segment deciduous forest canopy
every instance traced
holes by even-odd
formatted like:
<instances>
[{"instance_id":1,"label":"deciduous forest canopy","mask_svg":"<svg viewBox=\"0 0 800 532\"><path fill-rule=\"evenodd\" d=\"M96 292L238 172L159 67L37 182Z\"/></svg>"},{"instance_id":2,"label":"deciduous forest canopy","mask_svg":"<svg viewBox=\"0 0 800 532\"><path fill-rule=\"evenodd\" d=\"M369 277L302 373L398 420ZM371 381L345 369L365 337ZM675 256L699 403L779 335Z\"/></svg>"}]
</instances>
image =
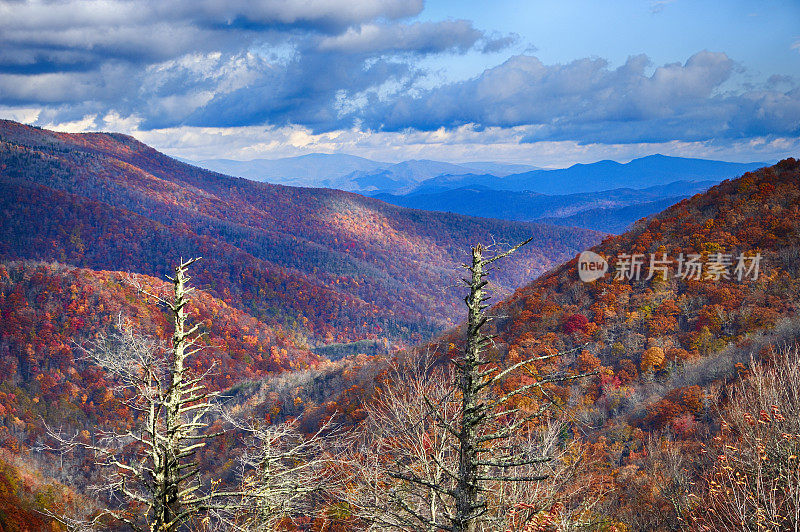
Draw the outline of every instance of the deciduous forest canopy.
<instances>
[{"instance_id":1,"label":"deciduous forest canopy","mask_svg":"<svg viewBox=\"0 0 800 532\"><path fill-rule=\"evenodd\" d=\"M781 528L792 522L795 461L780 462L794 452L794 400L783 392L789 376L775 369L791 364L798 327L796 317L800 164L791 159L726 182L640 222L618 238L589 232L401 209L338 191L292 189L220 176L172 160L123 135L65 135L5 122L2 137L2 266L0 267L0 441L6 486L0 512L12 530L27 518L42 529L62 530L55 516L97 520L102 526L123 526L99 516L138 503L88 490L102 470L89 452L58 451L51 438L54 429L89 439L100 430L135 428L143 420L115 374L84 353L122 320L168 348L174 325L156 302L146 294L165 294L164 274L175 256L208 255L190 267L196 291L185 308L188 321L205 334L187 362L209 392L220 394L220 409L203 417L208 432L220 432L196 453L203 478L218 477L232 497L223 506L244 512L268 507L241 503L255 478L271 479L257 462L246 462L266 477L242 476L239 458L253 455L254 444L285 453L293 460L309 461L305 476L286 472L281 489L296 489L293 478L316 478L321 487L275 515L204 509L206 519L182 526L255 526L261 514L271 526L345 529L448 522L448 498L423 494L428 482L447 492L447 483L437 476L419 476L422 467L453 471L447 429L457 430L458 420L449 417L460 389L449 360L458 361L465 344L455 265L471 241L499 235L508 241L534 239L489 274L494 297L485 327L492 340L486 344L481 367L495 372L521 364L493 386L495 394L511 394L509 412L493 417L486 431L528 420L515 432L518 449L530 449L508 457L548 457L513 475L529 479L521 485L492 488L470 515L477 527L566 527L568 523L612 530L739 527L745 516L765 514ZM707 268L705 277L679 276L677 259L655 275L636 277L624 268L626 256L695 257ZM553 267L587 247L610 262L609 274L591 284L579 280L577 258ZM758 255L760 272L736 276L734 258ZM768 480L788 495L768 507L757 487ZM750 478L762 448L774 460L774 468ZM716 256L730 255L728 276L707 273ZM376 422L402 432L421 422L423 430L397 438L377 430ZM512 279L551 270L511 294ZM408 466L422 491L395 498L409 481ZM763 434L744 431L749 420L775 431ZM324 356L353 342L354 354L338 353L335 362ZM747 506L737 506L731 490L743 490ZM384 502L367 506L364 495ZM508 246L488 240L499 253ZM726 470L719 459L737 464Z\"/></svg>"},{"instance_id":2,"label":"deciduous forest canopy","mask_svg":"<svg viewBox=\"0 0 800 532\"><path fill-rule=\"evenodd\" d=\"M800 36L797 0L711 2L675 0L457 2L453 0L168 0L0 0L0 532L572 532L800 530Z\"/></svg>"}]
</instances>

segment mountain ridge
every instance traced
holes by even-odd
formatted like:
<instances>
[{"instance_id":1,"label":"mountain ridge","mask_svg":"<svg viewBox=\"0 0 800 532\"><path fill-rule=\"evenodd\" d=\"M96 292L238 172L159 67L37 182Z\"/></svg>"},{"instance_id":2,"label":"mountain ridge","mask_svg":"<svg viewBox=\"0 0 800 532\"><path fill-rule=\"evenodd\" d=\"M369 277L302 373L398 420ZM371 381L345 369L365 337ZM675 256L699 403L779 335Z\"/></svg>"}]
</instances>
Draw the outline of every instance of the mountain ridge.
<instances>
[{"instance_id":1,"label":"mountain ridge","mask_svg":"<svg viewBox=\"0 0 800 532\"><path fill-rule=\"evenodd\" d=\"M391 193L396 194L408 194L481 184L496 190L531 191L550 194L585 192L595 192L629 186L637 188L683 180L704 180L729 178L768 165L762 162L738 163L706 159L677 157L655 154L633 159L627 163L605 160L589 163L578 163L562 169L544 169L517 163L477 162L454 163L424 159L411 159L395 163L387 163L345 154L315 154L278 159L257 159L250 161L217 160L187 161L191 164L251 179L300 186L337 188L371 195ZM316 161L316 164L298 165L290 172L278 170L283 165L291 166L301 161ZM336 161L359 161L358 168L341 164Z\"/></svg>"},{"instance_id":2,"label":"mountain ridge","mask_svg":"<svg viewBox=\"0 0 800 532\"><path fill-rule=\"evenodd\" d=\"M619 233L638 219L654 213L682 199L703 191L717 183L713 181L685 182L680 181L641 189L622 188L594 193L579 193L560 195L550 195L534 192L493 190L481 184L431 192L419 192L403 195L381 194L373 196L392 204L443 212L457 212L461 214L524 221L545 221L556 225L573 226L613 233ZM617 219L612 225L605 224L605 217L576 217L580 212L598 209L608 209L607 214Z\"/></svg>"},{"instance_id":3,"label":"mountain ridge","mask_svg":"<svg viewBox=\"0 0 800 532\"><path fill-rule=\"evenodd\" d=\"M599 192L623 187L640 188L680 181L707 181L713 179L721 180L738 176L747 171L751 171L768 165L762 162L742 163L675 157L657 154L634 159L624 164L609 160L586 164L579 163L563 169L534 171L508 175L502 178L486 174L457 176L445 175L422 181L416 188L407 192L412 194L416 191L456 188L462 185L482 184L496 190L527 191L553 195L563 194L566 189L571 193Z\"/></svg>"},{"instance_id":4,"label":"mountain ridge","mask_svg":"<svg viewBox=\"0 0 800 532\"><path fill-rule=\"evenodd\" d=\"M410 341L447 326L457 306L457 297L442 286L450 286L462 251L473 238L519 240L533 234L538 244L527 253L523 273L506 271L499 282L508 288L553 266L558 260L598 239L600 234L546 226L431 213L406 209L347 192L266 184L207 171L176 161L127 136L101 133L73 135L31 128L16 123L0 122L0 182L4 188L2 218L3 258L67 261L81 267L115 269L114 256L131 270L159 277L168 271L168 263L174 254L207 256L196 277L217 296L269 323L301 328L313 343L341 342L387 336L395 340ZM365 317L353 322L356 313Z\"/></svg>"}]
</instances>

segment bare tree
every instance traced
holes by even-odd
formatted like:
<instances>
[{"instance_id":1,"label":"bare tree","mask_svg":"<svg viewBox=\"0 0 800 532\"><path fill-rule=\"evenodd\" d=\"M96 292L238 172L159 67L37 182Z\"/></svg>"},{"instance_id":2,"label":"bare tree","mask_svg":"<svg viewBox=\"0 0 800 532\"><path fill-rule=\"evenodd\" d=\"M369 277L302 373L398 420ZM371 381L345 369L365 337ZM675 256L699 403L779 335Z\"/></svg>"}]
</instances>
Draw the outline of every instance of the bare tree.
<instances>
[{"instance_id":1,"label":"bare tree","mask_svg":"<svg viewBox=\"0 0 800 532\"><path fill-rule=\"evenodd\" d=\"M728 408L723 411L720 433L712 440L711 452L706 455L713 459L704 483L699 483L694 495L694 526L700 530L766 530L773 531L800 530L800 347L793 345L774 350L766 361L756 362L751 361L749 373L727 391Z\"/></svg>"},{"instance_id":2,"label":"bare tree","mask_svg":"<svg viewBox=\"0 0 800 532\"><path fill-rule=\"evenodd\" d=\"M199 324L188 326L186 308L193 289L188 284L187 268L199 259L180 262L171 278L172 294L166 298L147 292L138 286L139 291L155 299L170 312L174 329L170 346L166 348L156 340L139 335L121 319L116 332L93 341L86 349L89 358L107 370L119 383L117 393L137 415L140 422L136 429L125 432L99 431L90 437L84 432L69 438L54 430L49 431L60 444L60 449L83 449L93 453L96 463L108 472L100 488L122 503L122 509L107 512L137 531L170 532L177 530L206 511L217 506L227 494L217 491L203 482L196 454L213 435L202 432L207 426L206 418L216 393L208 392L202 384L205 375L191 373L187 368L187 359L200 350Z\"/></svg>"},{"instance_id":3,"label":"bare tree","mask_svg":"<svg viewBox=\"0 0 800 532\"><path fill-rule=\"evenodd\" d=\"M534 419L542 416L549 406L545 401L536 412L526 414L514 406L513 399L536 390L545 392L547 384L565 382L584 377L591 373L577 375L553 374L538 377L534 382L506 392L500 392L498 386L513 372L559 356L558 354L532 357L501 370L497 365L484 358L484 351L492 342L492 338L483 333L482 329L491 318L484 313L487 306L486 277L493 262L508 256L532 240L528 239L505 252L488 258L484 256L484 248L479 244L472 249L472 264L465 266L470 276L463 280L470 292L465 300L468 312L465 349L463 355L453 360L457 377L457 386L462 400L457 423L440 420L447 431L457 437L458 463L457 469L446 472L457 481L454 489L435 488L453 499L454 507L448 517L449 525L442 528L456 532L476 532L479 518L487 512L485 482L537 482L545 479L548 475L508 474L510 470L550 461L551 457L544 454L530 454L529 450L510 445L512 439ZM407 480L418 482L411 474Z\"/></svg>"},{"instance_id":4,"label":"bare tree","mask_svg":"<svg viewBox=\"0 0 800 532\"><path fill-rule=\"evenodd\" d=\"M491 512L487 494L514 494L503 490L506 483L539 483L550 476L543 466L552 461L552 441L532 436L532 422L547 416L550 405L547 394L547 385L581 378L592 374L538 374L534 365L560 357L558 353L529 358L504 369L484 356L484 350L493 343L481 330L491 318L484 313L487 306L486 277L492 263L513 253L529 240L488 259L481 244L472 248L472 264L465 266L470 275L464 282L470 291L465 300L467 306L466 343L463 354L453 359L451 376L447 380L429 370L420 371L411 382L401 380L400 390L389 387L371 412L373 429L388 431L388 435L378 438L379 449L372 450L373 463L358 471L371 479L374 494L371 515L367 512L367 520L381 526L402 530L475 532L479 522L503 520L504 516ZM508 391L501 391L504 380L516 372L527 370L535 382ZM539 407L530 412L514 406L516 400L537 392L540 396ZM382 454L392 457L392 464L381 463ZM361 509L371 509L362 497ZM492 503L503 507L503 501Z\"/></svg>"},{"instance_id":5,"label":"bare tree","mask_svg":"<svg viewBox=\"0 0 800 532\"><path fill-rule=\"evenodd\" d=\"M450 373L435 365L429 356L394 361L386 384L378 389L370 402L364 405L366 417L351 437L343 440L342 455L346 457L351 476L348 483L349 489L343 493L343 498L357 516L373 529L433 531L437 528L430 523L444 521L447 502L436 490L424 484L407 482L397 478L398 471L413 470L426 484L442 485L448 482L444 467L454 468L456 458L452 450L455 443L453 436L442 428L436 417L454 421L457 415L458 407ZM437 416L433 415L428 405L428 401L438 405Z\"/></svg>"},{"instance_id":6,"label":"bare tree","mask_svg":"<svg viewBox=\"0 0 800 532\"><path fill-rule=\"evenodd\" d=\"M274 530L281 525L292 524L299 525L297 519L307 519L315 514L331 497L332 491L339 485L340 475L328 453L328 447L334 434L330 422L325 424L315 433L307 437L298 429L296 420L274 425L265 425L226 413L225 418L235 429L246 434L246 450L239 458L241 469L241 491L228 498L228 503L214 513L220 528L238 532Z\"/></svg>"}]
</instances>

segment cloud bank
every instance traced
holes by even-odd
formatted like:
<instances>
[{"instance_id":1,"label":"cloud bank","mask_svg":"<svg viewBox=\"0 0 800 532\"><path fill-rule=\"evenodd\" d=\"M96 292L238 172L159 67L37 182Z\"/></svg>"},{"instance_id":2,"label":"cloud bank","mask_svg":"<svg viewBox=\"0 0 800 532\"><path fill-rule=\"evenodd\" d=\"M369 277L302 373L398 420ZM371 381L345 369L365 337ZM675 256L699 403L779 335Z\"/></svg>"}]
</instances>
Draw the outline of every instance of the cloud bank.
<instances>
[{"instance_id":1,"label":"cloud bank","mask_svg":"<svg viewBox=\"0 0 800 532\"><path fill-rule=\"evenodd\" d=\"M169 3L151 0L0 0L0 114L33 113L39 125L72 123L121 124L138 131L189 128L299 128L314 135L340 131L405 134L409 132L507 131L515 143L568 142L575 144L604 144L737 141L800 137L800 87L792 76L774 75L761 86L745 86L735 81L743 68L724 52L700 51L678 63L653 65L647 55L635 55L616 68L600 57L582 58L563 64L546 64L533 55L514 55L472 78L443 84L420 66L420 59L469 54L497 54L514 46L517 37L487 31L466 20L421 21L417 18L424 6L422 0L230 0L177 0ZM653 1L655 11L669 3Z\"/></svg>"}]
</instances>

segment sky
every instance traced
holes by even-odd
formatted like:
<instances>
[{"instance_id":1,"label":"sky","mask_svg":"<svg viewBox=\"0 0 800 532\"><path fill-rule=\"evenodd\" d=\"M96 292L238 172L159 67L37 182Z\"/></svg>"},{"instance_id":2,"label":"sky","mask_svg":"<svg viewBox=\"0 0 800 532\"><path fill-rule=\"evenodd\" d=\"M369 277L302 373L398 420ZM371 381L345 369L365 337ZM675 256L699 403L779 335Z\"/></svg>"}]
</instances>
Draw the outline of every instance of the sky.
<instances>
[{"instance_id":1,"label":"sky","mask_svg":"<svg viewBox=\"0 0 800 532\"><path fill-rule=\"evenodd\" d=\"M166 153L189 159L271 159L317 152L346 153L389 162L423 158L459 162L491 160L557 167L606 159L622 161L655 153L736 161L771 161L800 154L800 0L491 0L45 0L0 0L0 117L68 132L111 131L128 133Z\"/></svg>"}]
</instances>

